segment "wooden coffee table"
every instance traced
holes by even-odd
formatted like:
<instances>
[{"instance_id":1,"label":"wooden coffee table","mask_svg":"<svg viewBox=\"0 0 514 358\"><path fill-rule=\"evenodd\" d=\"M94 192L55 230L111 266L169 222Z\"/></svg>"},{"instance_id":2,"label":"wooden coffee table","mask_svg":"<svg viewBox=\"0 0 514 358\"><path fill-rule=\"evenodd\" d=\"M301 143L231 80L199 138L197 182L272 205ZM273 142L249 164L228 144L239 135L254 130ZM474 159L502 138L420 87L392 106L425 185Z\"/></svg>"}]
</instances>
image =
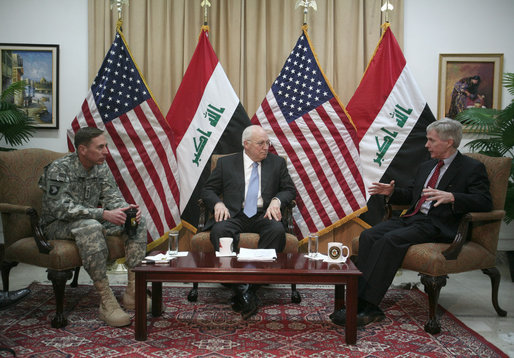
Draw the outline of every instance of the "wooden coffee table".
<instances>
[{"instance_id":1,"label":"wooden coffee table","mask_svg":"<svg viewBox=\"0 0 514 358\"><path fill-rule=\"evenodd\" d=\"M201 253L191 252L185 257L178 257L165 264L142 264L134 268L136 283L135 322L135 339L140 341L147 340L146 292L148 282L152 282L152 315L156 317L162 315L162 282L232 283L271 284L304 284L335 285L335 310L341 309L346 303L346 319L345 336L347 344L356 344L356 326L358 279L361 273L350 260L343 264L326 263L305 258L303 253L293 254L279 253L276 261L270 262L239 262L236 257L217 258L214 253Z\"/></svg>"}]
</instances>

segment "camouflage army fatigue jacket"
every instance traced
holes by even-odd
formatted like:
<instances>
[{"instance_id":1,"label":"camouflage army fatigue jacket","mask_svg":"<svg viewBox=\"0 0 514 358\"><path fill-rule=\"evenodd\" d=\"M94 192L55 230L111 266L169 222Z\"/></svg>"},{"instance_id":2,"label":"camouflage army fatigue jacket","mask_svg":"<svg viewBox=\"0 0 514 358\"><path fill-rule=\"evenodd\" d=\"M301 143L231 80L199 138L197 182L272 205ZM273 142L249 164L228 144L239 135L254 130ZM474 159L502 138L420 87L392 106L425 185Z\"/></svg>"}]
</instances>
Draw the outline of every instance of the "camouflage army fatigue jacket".
<instances>
[{"instance_id":1,"label":"camouflage army fatigue jacket","mask_svg":"<svg viewBox=\"0 0 514 358\"><path fill-rule=\"evenodd\" d=\"M88 171L82 166L76 153L71 153L56 160L45 167L44 172L39 181L39 187L44 191L40 224L45 226L56 220L60 220L70 222L81 219L95 219L101 221L104 209L109 210L130 206L125 202L110 170L105 162L101 165L96 165Z\"/></svg>"}]
</instances>

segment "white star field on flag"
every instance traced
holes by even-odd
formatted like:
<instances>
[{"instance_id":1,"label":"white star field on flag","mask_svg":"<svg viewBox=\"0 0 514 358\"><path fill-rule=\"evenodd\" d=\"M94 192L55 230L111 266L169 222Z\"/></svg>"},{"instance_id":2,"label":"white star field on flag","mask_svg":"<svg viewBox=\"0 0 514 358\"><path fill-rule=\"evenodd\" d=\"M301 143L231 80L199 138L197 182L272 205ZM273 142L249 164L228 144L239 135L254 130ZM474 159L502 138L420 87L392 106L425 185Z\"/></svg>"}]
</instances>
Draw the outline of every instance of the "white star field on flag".
<instances>
[{"instance_id":1,"label":"white star field on flag","mask_svg":"<svg viewBox=\"0 0 514 358\"><path fill-rule=\"evenodd\" d=\"M291 53L286 61L285 65L277 78L271 88L278 103L287 121L290 122L317 107L333 96L327 84L312 52L305 36L301 36L296 46Z\"/></svg>"},{"instance_id":2,"label":"white star field on flag","mask_svg":"<svg viewBox=\"0 0 514 358\"><path fill-rule=\"evenodd\" d=\"M128 52L123 43L119 34L116 34L116 38L105 62L92 84L91 88L94 98L102 117L105 122L111 121L151 97L150 96Z\"/></svg>"}]
</instances>

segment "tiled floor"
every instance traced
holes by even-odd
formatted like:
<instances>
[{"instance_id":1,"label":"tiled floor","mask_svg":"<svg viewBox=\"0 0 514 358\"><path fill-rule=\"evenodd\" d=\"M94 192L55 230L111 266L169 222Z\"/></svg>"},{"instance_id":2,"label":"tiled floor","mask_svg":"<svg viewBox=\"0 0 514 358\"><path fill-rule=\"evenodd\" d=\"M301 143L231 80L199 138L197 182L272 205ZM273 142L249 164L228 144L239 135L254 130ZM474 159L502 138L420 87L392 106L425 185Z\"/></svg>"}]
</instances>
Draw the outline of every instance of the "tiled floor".
<instances>
[{"instance_id":1,"label":"tiled floor","mask_svg":"<svg viewBox=\"0 0 514 358\"><path fill-rule=\"evenodd\" d=\"M510 357L514 358L514 309L514 282L512 282L508 268L506 256L503 252L498 254L498 267L502 275L499 293L499 306L508 312L507 317L498 317L491 303L491 286L489 278L480 271L476 271L450 276L445 287L441 291L439 303L457 317L465 324L477 332L505 352ZM24 264L20 264L11 270L10 285L11 290L27 287L33 281L48 283L45 270ZM400 271L392 284L397 285L408 283L420 283L416 272L406 271ZM110 283L115 284L126 284L126 274L113 272L109 274ZM86 272L82 270L79 276L81 284L90 284L91 282ZM421 290L423 285L419 284Z\"/></svg>"}]
</instances>

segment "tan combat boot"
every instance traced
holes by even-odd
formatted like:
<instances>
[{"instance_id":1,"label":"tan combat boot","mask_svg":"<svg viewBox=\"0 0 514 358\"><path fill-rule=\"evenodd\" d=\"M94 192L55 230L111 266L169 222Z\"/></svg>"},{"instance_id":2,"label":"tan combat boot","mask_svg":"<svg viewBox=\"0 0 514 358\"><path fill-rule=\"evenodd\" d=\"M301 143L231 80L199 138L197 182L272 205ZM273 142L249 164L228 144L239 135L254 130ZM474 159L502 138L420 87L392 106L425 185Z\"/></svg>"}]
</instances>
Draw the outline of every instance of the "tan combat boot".
<instances>
[{"instance_id":1,"label":"tan combat boot","mask_svg":"<svg viewBox=\"0 0 514 358\"><path fill-rule=\"evenodd\" d=\"M109 325L115 327L120 327L130 325L131 322L130 317L127 313L123 311L115 297L109 285L108 279L107 278L100 281L95 281L94 285L100 295L100 299L99 318Z\"/></svg>"},{"instance_id":2,"label":"tan combat boot","mask_svg":"<svg viewBox=\"0 0 514 358\"><path fill-rule=\"evenodd\" d=\"M130 269L128 269L127 280L127 286L122 298L122 303L125 308L131 310L135 309L135 273ZM151 312L151 300L147 295L147 312Z\"/></svg>"}]
</instances>

